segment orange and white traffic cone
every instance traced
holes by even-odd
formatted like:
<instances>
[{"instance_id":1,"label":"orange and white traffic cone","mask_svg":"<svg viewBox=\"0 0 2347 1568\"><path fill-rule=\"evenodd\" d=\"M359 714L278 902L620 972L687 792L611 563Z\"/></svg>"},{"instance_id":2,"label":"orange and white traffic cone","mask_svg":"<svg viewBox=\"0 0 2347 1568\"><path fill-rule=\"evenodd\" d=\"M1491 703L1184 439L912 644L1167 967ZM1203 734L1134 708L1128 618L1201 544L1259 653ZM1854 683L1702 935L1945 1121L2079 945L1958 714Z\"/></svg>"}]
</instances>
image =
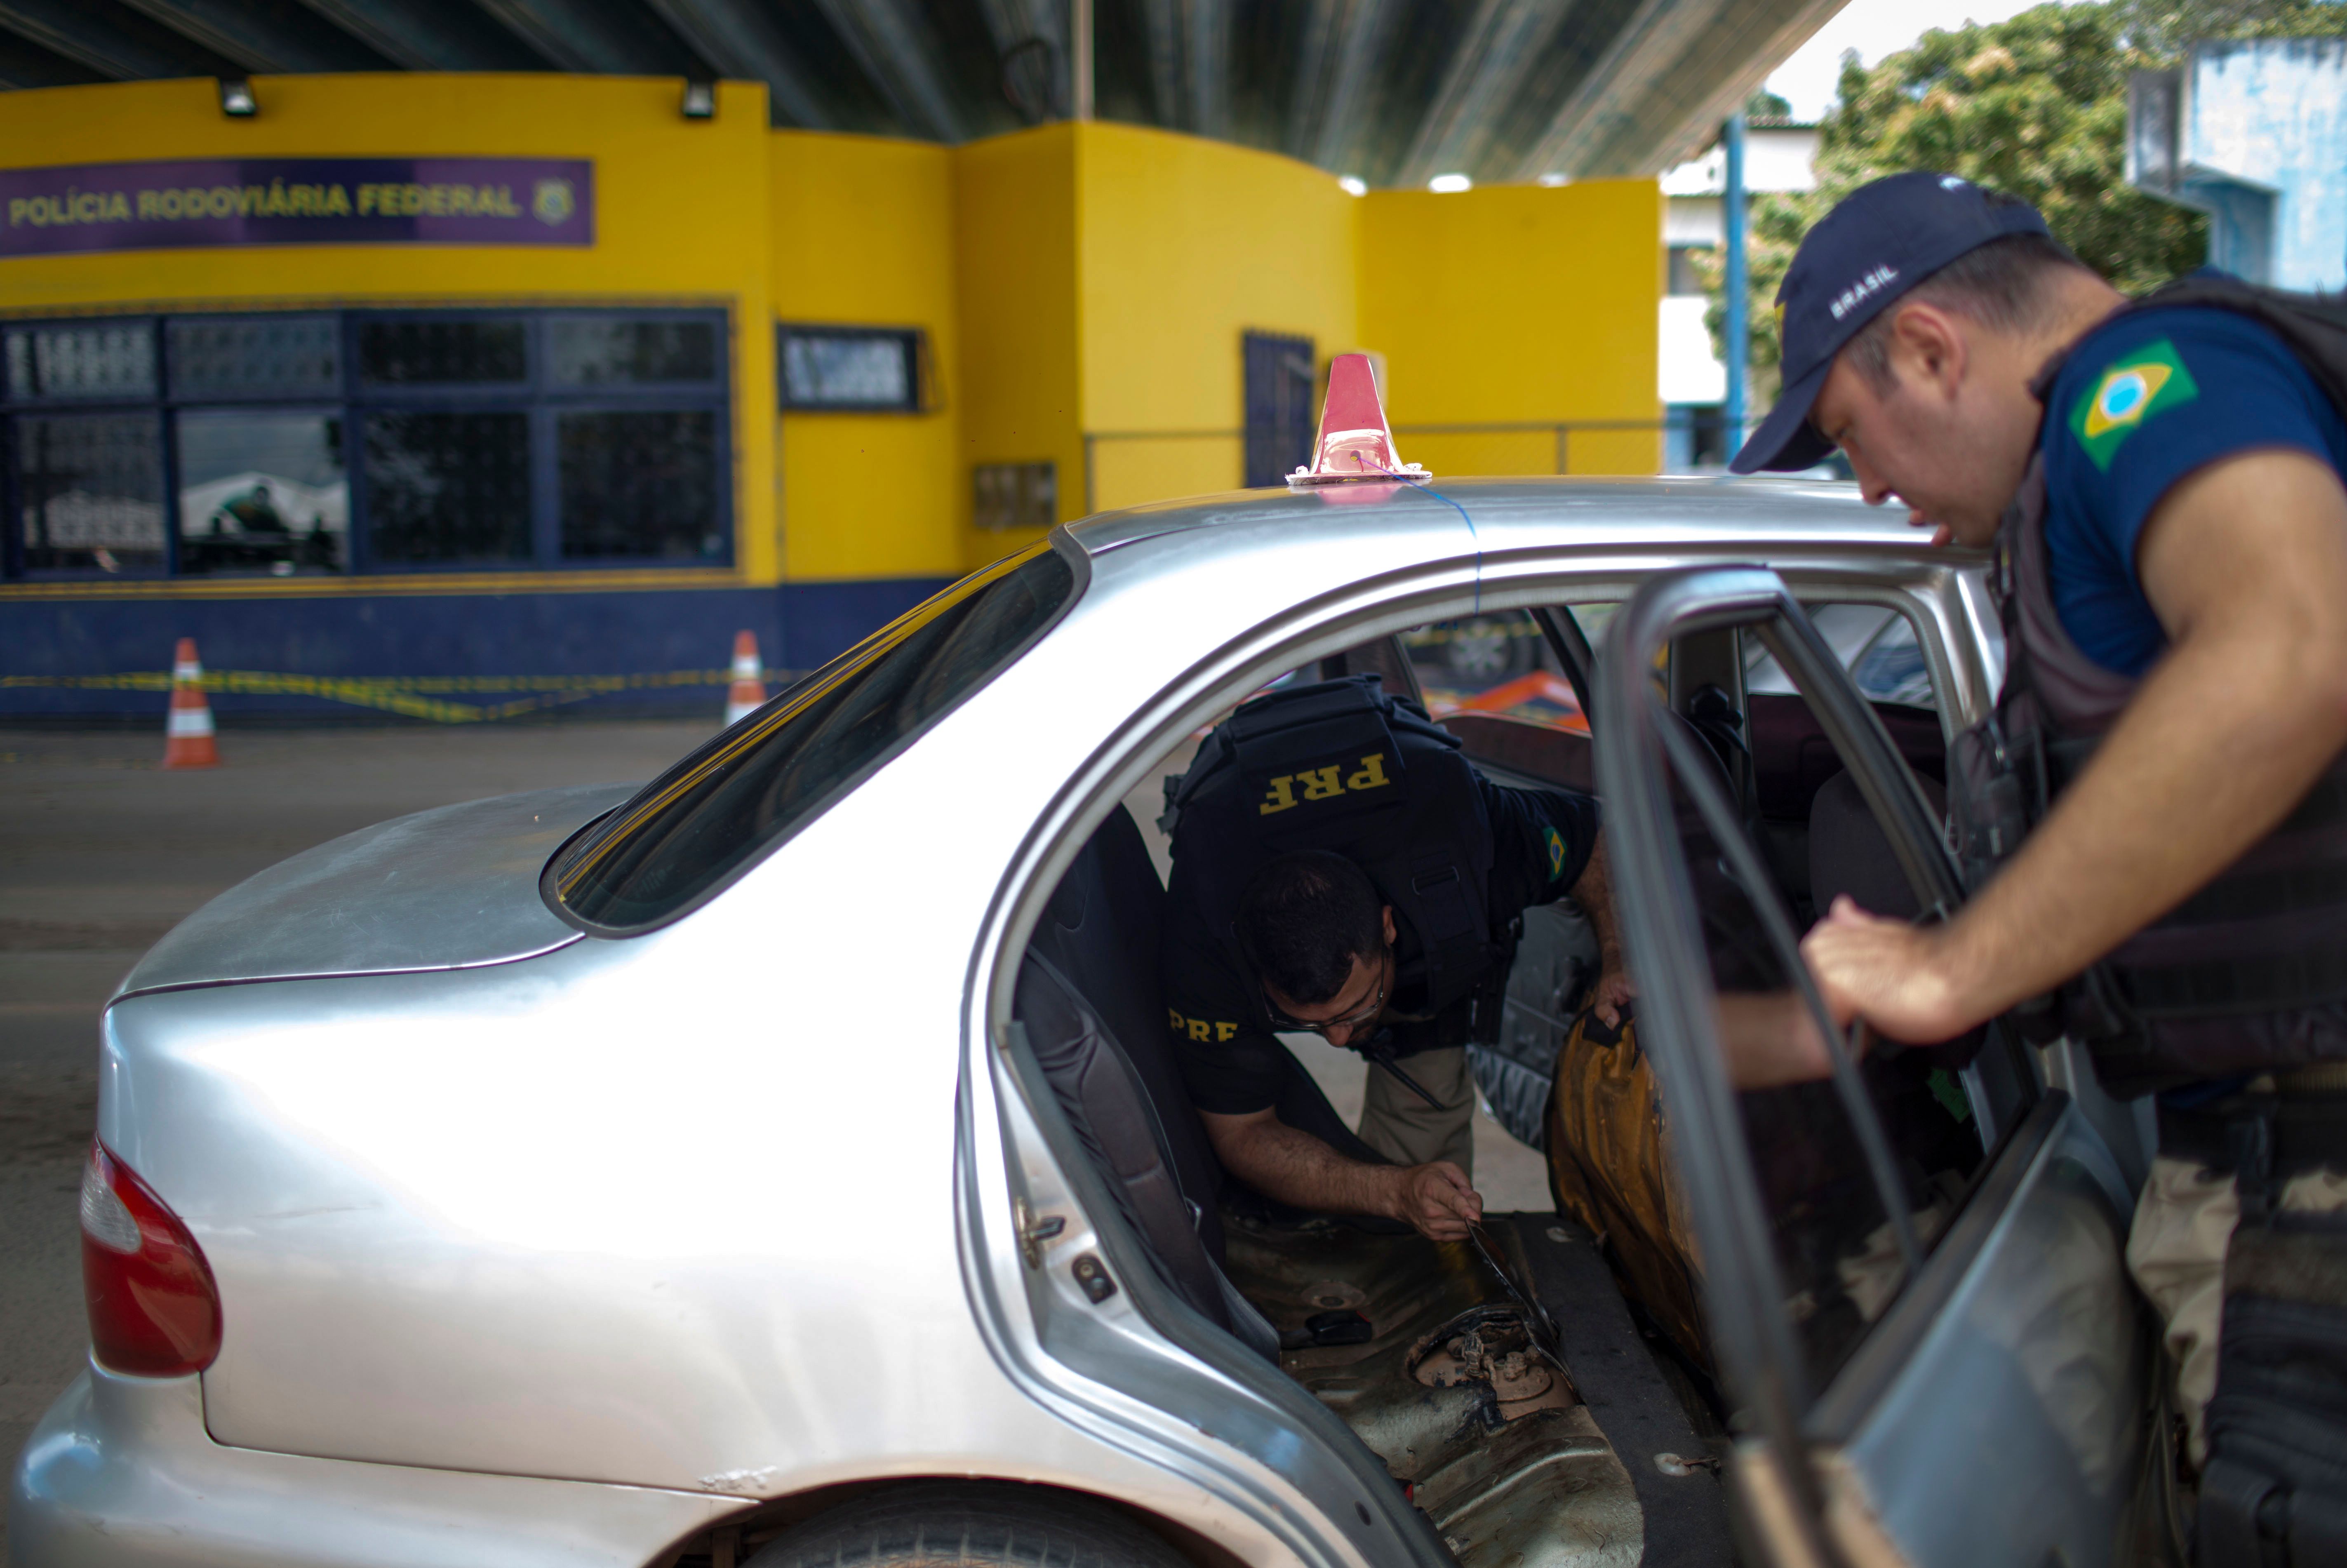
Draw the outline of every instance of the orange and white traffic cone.
<instances>
[{"instance_id":1,"label":"orange and white traffic cone","mask_svg":"<svg viewBox=\"0 0 2347 1568\"><path fill-rule=\"evenodd\" d=\"M723 723L730 727L764 703L768 695L763 681L763 667L753 633L745 630L736 633L732 666L732 679Z\"/></svg>"},{"instance_id":2,"label":"orange and white traffic cone","mask_svg":"<svg viewBox=\"0 0 2347 1568\"><path fill-rule=\"evenodd\" d=\"M178 640L172 675L172 689L167 722L167 746L162 766L166 768L207 768L220 765L213 719L202 686L203 675L193 638Z\"/></svg>"}]
</instances>

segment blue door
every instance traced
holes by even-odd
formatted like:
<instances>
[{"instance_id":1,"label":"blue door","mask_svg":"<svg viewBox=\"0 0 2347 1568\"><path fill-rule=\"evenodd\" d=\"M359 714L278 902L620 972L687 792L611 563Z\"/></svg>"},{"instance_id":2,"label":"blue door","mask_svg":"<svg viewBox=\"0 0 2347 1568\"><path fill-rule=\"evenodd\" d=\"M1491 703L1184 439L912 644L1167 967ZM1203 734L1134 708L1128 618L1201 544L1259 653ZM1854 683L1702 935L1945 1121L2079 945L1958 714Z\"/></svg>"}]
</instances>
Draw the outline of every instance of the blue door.
<instances>
[{"instance_id":1,"label":"blue door","mask_svg":"<svg viewBox=\"0 0 2347 1568\"><path fill-rule=\"evenodd\" d=\"M1315 433L1315 342L1310 338L1250 332L1242 335L1244 405L1245 485L1249 487L1278 487L1294 469L1309 462Z\"/></svg>"}]
</instances>

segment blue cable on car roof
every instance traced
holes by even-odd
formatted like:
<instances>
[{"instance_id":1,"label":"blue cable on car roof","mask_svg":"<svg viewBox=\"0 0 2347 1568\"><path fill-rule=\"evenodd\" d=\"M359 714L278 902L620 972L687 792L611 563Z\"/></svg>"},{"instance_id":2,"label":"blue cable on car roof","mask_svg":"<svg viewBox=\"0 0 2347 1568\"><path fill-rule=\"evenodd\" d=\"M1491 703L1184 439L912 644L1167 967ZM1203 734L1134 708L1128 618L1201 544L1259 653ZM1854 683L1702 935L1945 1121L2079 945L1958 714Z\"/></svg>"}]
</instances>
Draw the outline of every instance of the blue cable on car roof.
<instances>
[{"instance_id":1,"label":"blue cable on car roof","mask_svg":"<svg viewBox=\"0 0 2347 1568\"><path fill-rule=\"evenodd\" d=\"M1413 487L1421 493L1440 499L1458 512L1469 528L1475 553L1475 573L1471 613L1480 615L1481 582L1482 563L1479 531L1467 509L1455 499L1428 485L1421 484ZM1411 476L1392 473L1378 468L1377 472L1408 482Z\"/></svg>"},{"instance_id":2,"label":"blue cable on car roof","mask_svg":"<svg viewBox=\"0 0 2347 1568\"><path fill-rule=\"evenodd\" d=\"M1475 572L1472 604L1471 613L1480 614L1482 560L1479 532L1471 516L1462 505L1443 492L1426 487L1423 492L1444 502L1457 511L1469 528L1475 554Z\"/></svg>"}]
</instances>

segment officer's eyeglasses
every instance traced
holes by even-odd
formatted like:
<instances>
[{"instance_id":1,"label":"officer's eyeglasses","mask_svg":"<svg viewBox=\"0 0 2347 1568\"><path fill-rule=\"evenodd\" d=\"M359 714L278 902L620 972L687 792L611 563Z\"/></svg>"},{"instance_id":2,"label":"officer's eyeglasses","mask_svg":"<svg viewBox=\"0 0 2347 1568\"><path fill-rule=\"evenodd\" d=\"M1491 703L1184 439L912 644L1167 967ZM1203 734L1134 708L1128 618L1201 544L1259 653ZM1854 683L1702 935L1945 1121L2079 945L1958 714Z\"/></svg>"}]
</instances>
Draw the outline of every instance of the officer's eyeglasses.
<instances>
[{"instance_id":1,"label":"officer's eyeglasses","mask_svg":"<svg viewBox=\"0 0 2347 1568\"><path fill-rule=\"evenodd\" d=\"M1294 1019L1270 1004L1267 999L1266 1004L1276 1032L1311 1032L1326 1038L1331 1029L1356 1030L1374 1021L1383 1012L1390 983L1391 970L1388 961L1389 954L1382 951L1378 958L1379 982L1370 1000L1341 1017L1315 1022Z\"/></svg>"}]
</instances>

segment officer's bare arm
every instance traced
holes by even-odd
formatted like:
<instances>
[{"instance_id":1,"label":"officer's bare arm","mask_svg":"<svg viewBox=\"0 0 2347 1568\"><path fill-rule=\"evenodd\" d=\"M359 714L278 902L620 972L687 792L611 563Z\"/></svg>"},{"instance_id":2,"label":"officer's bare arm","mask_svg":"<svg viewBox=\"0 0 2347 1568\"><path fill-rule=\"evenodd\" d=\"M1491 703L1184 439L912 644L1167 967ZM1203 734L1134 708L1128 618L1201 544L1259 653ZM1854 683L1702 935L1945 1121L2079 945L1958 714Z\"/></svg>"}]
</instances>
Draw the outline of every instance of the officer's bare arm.
<instances>
[{"instance_id":1,"label":"officer's bare arm","mask_svg":"<svg viewBox=\"0 0 2347 1568\"><path fill-rule=\"evenodd\" d=\"M1838 1010L1860 1012L1888 1035L1915 1040L1943 1040L2071 977L2183 900L2280 823L2347 742L2347 492L2328 465L2296 451L2239 454L2179 482L2147 519L2137 546L2137 577L2171 643L2089 765L2012 863L1952 924L1932 930L1863 916L1841 899L1803 948Z\"/></svg>"},{"instance_id":2,"label":"officer's bare arm","mask_svg":"<svg viewBox=\"0 0 2347 1568\"><path fill-rule=\"evenodd\" d=\"M1715 999L1720 1042L1732 1085L1740 1091L1773 1088L1822 1079L1830 1074L1832 1063L1800 994L1789 989L1765 993L1725 993Z\"/></svg>"},{"instance_id":3,"label":"officer's bare arm","mask_svg":"<svg viewBox=\"0 0 2347 1568\"><path fill-rule=\"evenodd\" d=\"M1605 839L1601 833L1581 876L1570 892L1588 917L1600 948L1600 975L1590 1003L1608 1027L1619 1025L1619 1006L1635 994L1627 974L1614 913Z\"/></svg>"},{"instance_id":4,"label":"officer's bare arm","mask_svg":"<svg viewBox=\"0 0 2347 1568\"><path fill-rule=\"evenodd\" d=\"M1457 1164L1440 1161L1411 1167L1371 1165L1347 1159L1325 1143L1279 1122L1273 1109L1243 1115L1200 1112L1215 1152L1225 1167L1266 1195L1296 1207L1326 1213L1373 1214L1406 1221L1434 1240L1464 1239L1470 1224L1481 1220L1482 1202Z\"/></svg>"}]
</instances>

